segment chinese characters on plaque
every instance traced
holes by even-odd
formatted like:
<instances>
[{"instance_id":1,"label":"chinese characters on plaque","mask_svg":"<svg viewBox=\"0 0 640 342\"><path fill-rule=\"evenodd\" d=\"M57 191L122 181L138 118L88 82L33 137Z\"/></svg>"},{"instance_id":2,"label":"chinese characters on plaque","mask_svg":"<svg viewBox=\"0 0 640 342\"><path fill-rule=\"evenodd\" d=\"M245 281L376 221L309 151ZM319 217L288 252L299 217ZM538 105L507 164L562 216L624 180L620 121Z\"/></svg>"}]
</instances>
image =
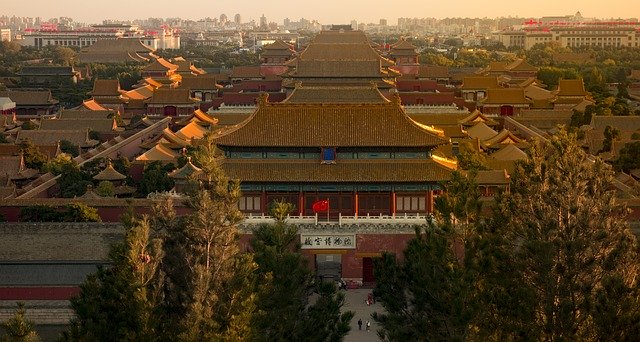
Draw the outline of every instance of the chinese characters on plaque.
<instances>
[{"instance_id":1,"label":"chinese characters on plaque","mask_svg":"<svg viewBox=\"0 0 640 342\"><path fill-rule=\"evenodd\" d=\"M301 234L301 245L302 249L352 249L356 248L356 242L355 235L311 235Z\"/></svg>"}]
</instances>

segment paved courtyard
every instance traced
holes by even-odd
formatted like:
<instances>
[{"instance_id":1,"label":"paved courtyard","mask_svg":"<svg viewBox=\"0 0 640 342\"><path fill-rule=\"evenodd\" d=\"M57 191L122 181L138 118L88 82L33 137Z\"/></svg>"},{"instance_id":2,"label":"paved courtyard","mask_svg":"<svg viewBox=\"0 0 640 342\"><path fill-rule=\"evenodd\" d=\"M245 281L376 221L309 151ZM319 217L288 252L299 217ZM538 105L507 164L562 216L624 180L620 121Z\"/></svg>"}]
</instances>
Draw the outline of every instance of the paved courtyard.
<instances>
[{"instance_id":1,"label":"paved courtyard","mask_svg":"<svg viewBox=\"0 0 640 342\"><path fill-rule=\"evenodd\" d=\"M344 310L354 311L355 315L351 322L351 330L344 340L346 342L376 341L380 341L376 333L378 326L371 317L372 312L382 312L382 306L378 303L368 306L366 304L367 294L373 291L370 289L351 289L345 291L345 302ZM365 326L368 319L371 323L371 330L367 333ZM358 319L362 319L363 323L362 331L358 330Z\"/></svg>"}]
</instances>

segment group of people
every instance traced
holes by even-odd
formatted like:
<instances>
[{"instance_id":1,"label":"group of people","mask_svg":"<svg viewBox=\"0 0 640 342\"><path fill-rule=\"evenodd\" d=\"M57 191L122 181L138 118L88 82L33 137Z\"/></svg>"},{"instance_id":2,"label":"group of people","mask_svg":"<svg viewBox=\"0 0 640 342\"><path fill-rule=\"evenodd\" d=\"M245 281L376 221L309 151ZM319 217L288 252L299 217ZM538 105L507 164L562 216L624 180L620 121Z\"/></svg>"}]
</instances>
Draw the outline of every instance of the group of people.
<instances>
[{"instance_id":1,"label":"group of people","mask_svg":"<svg viewBox=\"0 0 640 342\"><path fill-rule=\"evenodd\" d=\"M369 320L367 320L365 325L366 327L366 331L370 331L370 328L371 324ZM362 319L359 319L358 322L359 330L363 330L362 329L363 322Z\"/></svg>"}]
</instances>

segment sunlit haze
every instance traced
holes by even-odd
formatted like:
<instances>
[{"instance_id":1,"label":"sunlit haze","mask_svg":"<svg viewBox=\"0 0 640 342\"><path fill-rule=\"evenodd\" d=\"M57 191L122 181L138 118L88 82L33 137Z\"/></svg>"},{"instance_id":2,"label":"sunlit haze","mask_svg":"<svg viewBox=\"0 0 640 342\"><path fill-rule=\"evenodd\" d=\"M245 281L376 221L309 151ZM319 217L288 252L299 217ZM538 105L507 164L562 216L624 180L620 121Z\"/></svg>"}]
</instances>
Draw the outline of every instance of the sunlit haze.
<instances>
[{"instance_id":1,"label":"sunlit haze","mask_svg":"<svg viewBox=\"0 0 640 342\"><path fill-rule=\"evenodd\" d=\"M207 17L217 17L223 13L231 17L237 13L242 15L243 21L258 20L263 13L268 20L281 23L284 18L297 19L301 18L316 19L325 24L336 23L347 23L354 19L360 22L375 22L383 18L388 20L391 25L395 24L398 17L433 17L437 18L456 17L487 17L491 18L503 16L537 17L575 14L579 10L584 17L611 18L626 18L640 16L640 2L631 0L588 1L570 0L544 0L521 2L509 0L474 1L468 0L446 1L407 0L400 2L357 0L345 1L339 0L303 1L281 0L271 0L260 2L253 0L244 1L230 0L201 0L183 1L167 0L143 1L108 0L59 0L55 1L43 0L22 1L14 0L5 0L0 10L0 15L10 15L49 18L67 16L79 22L98 23L105 19L126 20L154 17L179 17L185 19L199 19Z\"/></svg>"}]
</instances>

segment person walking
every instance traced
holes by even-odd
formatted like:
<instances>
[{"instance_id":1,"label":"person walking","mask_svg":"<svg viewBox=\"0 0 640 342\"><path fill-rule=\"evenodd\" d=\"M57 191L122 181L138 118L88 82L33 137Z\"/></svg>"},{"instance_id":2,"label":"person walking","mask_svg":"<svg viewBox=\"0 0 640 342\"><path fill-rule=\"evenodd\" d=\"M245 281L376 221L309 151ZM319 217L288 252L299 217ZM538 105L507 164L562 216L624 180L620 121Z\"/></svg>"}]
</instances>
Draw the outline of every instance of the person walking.
<instances>
[{"instance_id":1,"label":"person walking","mask_svg":"<svg viewBox=\"0 0 640 342\"><path fill-rule=\"evenodd\" d=\"M361 319L359 319L357 323L359 327L359 330L362 330L362 325L363 323Z\"/></svg>"},{"instance_id":2,"label":"person walking","mask_svg":"<svg viewBox=\"0 0 640 342\"><path fill-rule=\"evenodd\" d=\"M369 320L367 320L366 323L366 331L369 332L370 330L370 325L371 325Z\"/></svg>"}]
</instances>

